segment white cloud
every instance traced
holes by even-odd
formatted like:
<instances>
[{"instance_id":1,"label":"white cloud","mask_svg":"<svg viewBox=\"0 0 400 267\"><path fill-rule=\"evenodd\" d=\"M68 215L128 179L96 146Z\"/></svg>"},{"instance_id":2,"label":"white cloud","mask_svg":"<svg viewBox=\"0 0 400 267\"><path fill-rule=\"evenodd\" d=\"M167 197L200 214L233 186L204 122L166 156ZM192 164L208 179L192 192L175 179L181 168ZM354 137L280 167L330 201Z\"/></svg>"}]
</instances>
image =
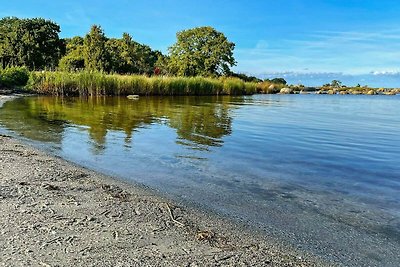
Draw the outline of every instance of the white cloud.
<instances>
[{"instance_id":1,"label":"white cloud","mask_svg":"<svg viewBox=\"0 0 400 267\"><path fill-rule=\"evenodd\" d=\"M380 75L387 76L385 75L394 76L399 76L400 79L400 71L398 70L391 70L387 71L388 70L384 71L373 71L370 73L377 76Z\"/></svg>"}]
</instances>

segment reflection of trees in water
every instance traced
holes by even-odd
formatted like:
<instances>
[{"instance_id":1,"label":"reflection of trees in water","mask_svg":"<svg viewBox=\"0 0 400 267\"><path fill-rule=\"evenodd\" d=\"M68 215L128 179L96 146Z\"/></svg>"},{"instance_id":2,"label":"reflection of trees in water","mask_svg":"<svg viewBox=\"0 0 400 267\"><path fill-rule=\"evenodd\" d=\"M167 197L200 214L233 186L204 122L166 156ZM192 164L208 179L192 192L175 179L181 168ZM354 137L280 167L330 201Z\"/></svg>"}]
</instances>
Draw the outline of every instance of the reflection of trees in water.
<instances>
[{"instance_id":1,"label":"reflection of trees in water","mask_svg":"<svg viewBox=\"0 0 400 267\"><path fill-rule=\"evenodd\" d=\"M197 144L209 146L217 146L221 145L223 141L221 139L223 136L231 134L231 122L232 120L229 116L229 110L228 105L220 102L207 102L203 103L188 103L184 105L181 113L177 116L170 116L170 126L176 129L181 140L179 142L184 144L185 140L193 142Z\"/></svg>"},{"instance_id":2,"label":"reflection of trees in water","mask_svg":"<svg viewBox=\"0 0 400 267\"><path fill-rule=\"evenodd\" d=\"M57 144L61 144L63 129L64 131L64 121L62 118L62 114L48 113L40 104L35 101L31 101L36 98L18 98L14 100L6 102L0 110L0 125L7 129L16 133L26 138L42 142L49 142Z\"/></svg>"},{"instance_id":3,"label":"reflection of trees in water","mask_svg":"<svg viewBox=\"0 0 400 267\"><path fill-rule=\"evenodd\" d=\"M96 145L96 150L104 148L108 130L123 131L126 136L125 140L129 142L135 130L146 127L160 120L165 120L169 126L176 129L179 138L178 142L194 146L218 146L222 144L222 137L231 134L231 127L232 119L229 115L229 110L233 107L229 103L233 97L217 97L156 97L142 98L138 101L134 101L123 98L100 97L86 98L67 98L43 97L25 98L6 103L3 111L10 115L5 123L2 117L2 122L7 128L18 131L20 127L13 124L17 121L26 125L32 133L28 138L41 141L61 142L61 134L66 122L87 127L90 137ZM43 131L50 133L47 140L43 140ZM241 101L236 97L234 101ZM51 141L51 135L55 135Z\"/></svg>"}]
</instances>

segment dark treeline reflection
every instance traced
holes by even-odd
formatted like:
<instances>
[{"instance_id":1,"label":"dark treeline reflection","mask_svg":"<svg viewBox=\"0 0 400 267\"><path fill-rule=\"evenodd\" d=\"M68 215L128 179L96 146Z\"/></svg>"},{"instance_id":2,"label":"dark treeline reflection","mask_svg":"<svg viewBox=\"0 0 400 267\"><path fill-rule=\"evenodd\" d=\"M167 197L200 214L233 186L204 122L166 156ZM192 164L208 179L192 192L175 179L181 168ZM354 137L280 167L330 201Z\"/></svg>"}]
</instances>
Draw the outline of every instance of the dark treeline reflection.
<instances>
[{"instance_id":1,"label":"dark treeline reflection","mask_svg":"<svg viewBox=\"0 0 400 267\"><path fill-rule=\"evenodd\" d=\"M6 103L0 110L0 123L6 128L18 134L33 140L57 143L61 143L64 128L73 125L78 125L88 129L90 137L98 147L104 147L106 140L106 136L109 130L123 132L127 135L125 139L128 143L136 129L148 127L153 124L165 124L176 130L178 137L176 142L185 145L195 145L196 148L203 149L209 146L221 146L223 137L230 134L232 130L232 119L229 113L234 106L231 102L242 102L243 98L225 96L221 97L213 97L157 97L141 98L137 100L131 100L121 97L66 98L48 97L36 97L20 98Z\"/></svg>"}]
</instances>

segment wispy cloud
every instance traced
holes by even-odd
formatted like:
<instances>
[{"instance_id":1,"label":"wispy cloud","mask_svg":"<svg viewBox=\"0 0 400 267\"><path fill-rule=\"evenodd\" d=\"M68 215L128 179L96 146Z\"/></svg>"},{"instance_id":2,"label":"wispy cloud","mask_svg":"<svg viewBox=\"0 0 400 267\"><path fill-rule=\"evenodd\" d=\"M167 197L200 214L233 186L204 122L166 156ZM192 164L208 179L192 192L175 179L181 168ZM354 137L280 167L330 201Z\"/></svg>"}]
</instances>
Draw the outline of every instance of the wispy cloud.
<instances>
[{"instance_id":1,"label":"wispy cloud","mask_svg":"<svg viewBox=\"0 0 400 267\"><path fill-rule=\"evenodd\" d=\"M91 25L97 23L91 17L86 10L82 6L76 5L75 6L71 6L62 14L58 20L59 20L61 25L67 27L70 31L78 33L82 35L85 33L81 30L85 29L85 31L89 31L89 29Z\"/></svg>"},{"instance_id":2,"label":"wispy cloud","mask_svg":"<svg viewBox=\"0 0 400 267\"><path fill-rule=\"evenodd\" d=\"M77 8L75 7L65 12L64 15L63 24L67 25L71 25L76 26L74 25L90 24L92 21L89 16L83 8Z\"/></svg>"},{"instance_id":3,"label":"wispy cloud","mask_svg":"<svg viewBox=\"0 0 400 267\"><path fill-rule=\"evenodd\" d=\"M372 71L371 74L378 76L378 75L383 76L398 76L400 79L400 70L392 70L390 71Z\"/></svg>"},{"instance_id":4,"label":"wispy cloud","mask_svg":"<svg viewBox=\"0 0 400 267\"><path fill-rule=\"evenodd\" d=\"M306 35L299 35L284 39L278 40L271 40L265 39L261 40L251 48L239 48L236 52L237 57L240 64L237 69L246 69L258 73L268 71L283 71L287 70L298 71L306 69L313 71L326 72L342 72L352 74L364 74L372 72L370 71L385 72L397 70L400 65L400 27L393 27L377 31L318 31L310 33Z\"/></svg>"}]
</instances>

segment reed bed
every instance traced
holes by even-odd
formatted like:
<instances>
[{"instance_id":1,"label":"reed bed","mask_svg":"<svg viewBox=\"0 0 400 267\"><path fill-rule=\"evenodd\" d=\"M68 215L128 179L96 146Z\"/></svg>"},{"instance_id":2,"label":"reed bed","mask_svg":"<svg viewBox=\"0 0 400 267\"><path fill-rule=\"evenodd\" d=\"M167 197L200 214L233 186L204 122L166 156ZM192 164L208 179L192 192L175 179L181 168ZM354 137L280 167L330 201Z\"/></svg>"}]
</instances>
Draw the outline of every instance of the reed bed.
<instances>
[{"instance_id":1,"label":"reed bed","mask_svg":"<svg viewBox=\"0 0 400 267\"><path fill-rule=\"evenodd\" d=\"M78 72L45 71L41 72L32 72L26 88L33 92L42 94L55 95L78 95L82 96L105 95L236 95L253 94L257 92L257 83L244 82L242 79L227 77L216 78L196 77L179 77L157 76L150 77L138 75L129 75L109 74L98 72L92 72L84 71Z\"/></svg>"}]
</instances>

